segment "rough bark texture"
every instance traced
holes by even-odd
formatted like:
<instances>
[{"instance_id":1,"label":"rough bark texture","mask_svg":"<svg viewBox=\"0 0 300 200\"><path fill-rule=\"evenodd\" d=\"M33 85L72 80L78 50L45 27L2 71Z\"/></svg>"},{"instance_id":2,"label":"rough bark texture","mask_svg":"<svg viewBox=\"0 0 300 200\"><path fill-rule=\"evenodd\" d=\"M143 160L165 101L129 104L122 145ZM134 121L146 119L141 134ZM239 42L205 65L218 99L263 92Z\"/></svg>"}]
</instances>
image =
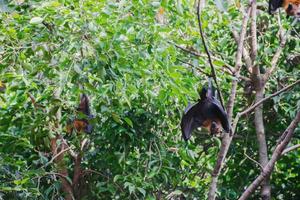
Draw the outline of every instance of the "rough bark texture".
<instances>
[{"instance_id":1,"label":"rough bark texture","mask_svg":"<svg viewBox=\"0 0 300 200\"><path fill-rule=\"evenodd\" d=\"M296 128L300 121L300 110L298 110L295 118L284 132L280 138L279 142L274 151L270 160L264 168L261 173L249 186L244 192L239 199L240 200L244 200L248 199L255 190L265 178L269 177L273 170L275 165L276 161L281 157L282 153L290 141Z\"/></svg>"},{"instance_id":2,"label":"rough bark texture","mask_svg":"<svg viewBox=\"0 0 300 200\"><path fill-rule=\"evenodd\" d=\"M63 177L68 177L68 172L66 164L64 160L65 152L64 153L60 153L60 155L55 158L54 161L55 162L57 166L57 170L59 174L63 175L64 176L59 176L60 179L62 184L62 190L65 195L65 200L72 200L73 198L73 191L72 187L66 178ZM60 152L67 148L66 144L62 141L62 136L60 135L56 135L56 137L51 139L51 149L53 156L55 156ZM61 109L58 109L57 113L56 114L56 128L59 132L61 129L60 121L61 119ZM61 92L59 88L55 93L54 96L59 99Z\"/></svg>"},{"instance_id":3,"label":"rough bark texture","mask_svg":"<svg viewBox=\"0 0 300 200\"><path fill-rule=\"evenodd\" d=\"M261 165L261 166L265 167L267 165L268 161L267 145L266 141L264 125L263 118L263 104L261 104L261 105L255 108L255 118L254 120L257 137L259 148L259 161ZM262 186L261 195L263 200L269 200L271 196L271 189L268 177L267 179L266 179L262 182ZM255 102L257 102L263 99L264 95L264 85L262 84L258 84L260 85L257 91L256 90L256 95Z\"/></svg>"},{"instance_id":4,"label":"rough bark texture","mask_svg":"<svg viewBox=\"0 0 300 200\"><path fill-rule=\"evenodd\" d=\"M239 40L236 58L235 70L235 74L236 78L232 80L232 85L231 94L228 101L227 108L228 117L229 121L232 121L233 111L236 94L236 92L240 70L242 63L242 57L243 53L244 41L245 38L247 25L250 13L250 6L249 8L244 16L240 35ZM225 134L222 140L222 143L214 169L211 175L212 175L212 183L211 181L208 197L209 200L215 200L216 196L218 178L223 165L230 145L234 134L233 132L230 134Z\"/></svg>"}]
</instances>

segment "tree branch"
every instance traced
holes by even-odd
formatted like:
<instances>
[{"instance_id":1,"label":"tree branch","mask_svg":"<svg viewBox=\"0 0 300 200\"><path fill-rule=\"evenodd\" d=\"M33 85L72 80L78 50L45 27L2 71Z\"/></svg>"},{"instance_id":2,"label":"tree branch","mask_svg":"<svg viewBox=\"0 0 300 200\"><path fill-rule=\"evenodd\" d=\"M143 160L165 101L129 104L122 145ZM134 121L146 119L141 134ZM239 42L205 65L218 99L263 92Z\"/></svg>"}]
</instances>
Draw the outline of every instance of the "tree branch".
<instances>
[{"instance_id":1,"label":"tree branch","mask_svg":"<svg viewBox=\"0 0 300 200\"><path fill-rule=\"evenodd\" d=\"M233 113L233 109L236 95L237 85L237 80L239 77L240 70L242 63L242 58L244 43L244 41L246 33L247 25L249 17L251 7L250 6L247 10L247 11L243 18L242 26L240 35L239 40L236 58L235 70L235 74L237 78L232 80L232 86L230 98L229 98L227 106L227 111L230 122L231 121Z\"/></svg>"},{"instance_id":2,"label":"tree branch","mask_svg":"<svg viewBox=\"0 0 300 200\"><path fill-rule=\"evenodd\" d=\"M281 34L280 41L281 39L280 44L275 53L271 61L271 68L268 69L264 76L264 80L267 80L271 75L275 69L277 65L280 55L281 54L284 47L286 43L288 35L289 37L291 30L290 28L285 34L282 34L282 27L280 21L279 24L280 26L279 31L280 36ZM291 25L291 27L295 25L295 23L299 20L296 18Z\"/></svg>"},{"instance_id":3,"label":"tree branch","mask_svg":"<svg viewBox=\"0 0 300 200\"><path fill-rule=\"evenodd\" d=\"M240 200L244 200L248 199L255 190L266 177L269 177L273 170L275 165L276 161L281 157L282 153L290 141L297 126L300 121L300 110L298 110L295 118L281 136L283 139L276 147L274 151L270 160L264 168L260 175L250 184L244 192L239 199Z\"/></svg>"},{"instance_id":4,"label":"tree branch","mask_svg":"<svg viewBox=\"0 0 300 200\"><path fill-rule=\"evenodd\" d=\"M261 105L261 104L269 99L274 97L290 89L296 85L300 83L300 80L298 80L293 83L272 94L269 96L262 99L251 106L243 111L237 114L241 116L246 114L254 110L257 106Z\"/></svg>"},{"instance_id":5,"label":"tree branch","mask_svg":"<svg viewBox=\"0 0 300 200\"><path fill-rule=\"evenodd\" d=\"M298 144L287 148L283 151L281 155L283 155L289 153L289 152L294 150L300 147L300 144Z\"/></svg>"},{"instance_id":6,"label":"tree branch","mask_svg":"<svg viewBox=\"0 0 300 200\"><path fill-rule=\"evenodd\" d=\"M251 59L249 55L249 53L245 47L243 47L243 55L242 55L246 64L246 68L249 73L252 73L252 63ZM239 37L237 32L233 29L232 28L232 32L235 40L238 45L239 42Z\"/></svg>"},{"instance_id":7,"label":"tree branch","mask_svg":"<svg viewBox=\"0 0 300 200\"><path fill-rule=\"evenodd\" d=\"M209 191L208 198L210 200L214 200L215 198L217 187L217 183L220 171L224 162L230 145L234 134L233 130L235 130L235 126L231 130L231 134L225 134L222 140L221 148L218 154L218 157L213 171L211 175L212 175L212 180ZM246 30L250 12L250 7L249 7L246 14L244 15L242 25L237 52L235 70L235 76L236 74L238 79L239 76L239 72L242 64L242 54L243 50L244 40L246 34ZM232 116L235 98L236 96L237 83L238 83L237 79L234 79L232 81L232 85L231 94L228 102L227 111L230 122L232 120Z\"/></svg>"}]
</instances>

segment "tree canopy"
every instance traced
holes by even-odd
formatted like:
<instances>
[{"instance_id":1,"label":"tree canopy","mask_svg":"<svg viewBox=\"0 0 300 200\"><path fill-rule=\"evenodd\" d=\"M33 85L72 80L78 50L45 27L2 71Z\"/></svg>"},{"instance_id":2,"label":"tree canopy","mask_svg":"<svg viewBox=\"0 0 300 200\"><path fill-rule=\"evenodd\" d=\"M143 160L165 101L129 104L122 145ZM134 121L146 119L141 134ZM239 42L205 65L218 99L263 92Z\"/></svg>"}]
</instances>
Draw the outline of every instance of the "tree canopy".
<instances>
[{"instance_id":1,"label":"tree canopy","mask_svg":"<svg viewBox=\"0 0 300 200\"><path fill-rule=\"evenodd\" d=\"M238 199L266 165L278 144L284 139L282 135L296 117L300 107L300 66L299 62L300 52L299 26L294 17L287 18L283 10L269 16L267 1L202 1L199 15L205 43L210 53L215 76L210 65L203 41L200 37L197 2L190 0L164 0L160 1L138 0L131 1L119 0L76 0L19 0L9 1L1 0L0 6L0 199L208 199L215 199L208 194L213 192L217 199ZM232 135L212 136L201 129L194 132L190 141L186 142L181 138L180 121L184 110L188 104L198 101L200 88L207 86L208 78L211 74L216 80L224 102L234 129ZM270 186L272 199L300 199L300 151L295 149L284 154L276 164L268 181L263 182L261 187L252 193L251 199L260 199L264 187ZM67 124L78 116L77 109L81 93L89 97L91 113L95 116L90 122L94 126L92 134L80 133L67 134ZM300 143L300 128L297 122L289 147ZM215 166L227 140L228 150L219 169ZM238 115L262 99L263 103L243 115ZM293 86L267 100L263 99L296 82ZM212 179L217 181L217 191L212 190Z\"/></svg>"}]
</instances>

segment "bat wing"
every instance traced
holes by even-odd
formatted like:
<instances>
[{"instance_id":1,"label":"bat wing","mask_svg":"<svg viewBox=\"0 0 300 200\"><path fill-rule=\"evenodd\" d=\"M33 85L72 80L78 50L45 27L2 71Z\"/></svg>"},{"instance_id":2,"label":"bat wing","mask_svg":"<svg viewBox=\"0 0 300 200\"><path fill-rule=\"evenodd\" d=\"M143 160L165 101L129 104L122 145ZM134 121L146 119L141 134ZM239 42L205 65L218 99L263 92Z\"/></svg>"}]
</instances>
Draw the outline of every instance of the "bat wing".
<instances>
[{"instance_id":1,"label":"bat wing","mask_svg":"<svg viewBox=\"0 0 300 200\"><path fill-rule=\"evenodd\" d=\"M220 104L220 102L216 99L214 98L209 101L209 102L205 104L205 113L207 113L207 117L210 119L219 119L221 123L223 128L227 133L230 131L230 127L227 114L224 110Z\"/></svg>"},{"instance_id":2,"label":"bat wing","mask_svg":"<svg viewBox=\"0 0 300 200\"><path fill-rule=\"evenodd\" d=\"M190 137L193 130L198 127L202 126L202 124L204 120L202 116L202 107L201 102L199 102L193 105L189 105L186 109L181 121L181 129L183 138L187 141Z\"/></svg>"}]
</instances>

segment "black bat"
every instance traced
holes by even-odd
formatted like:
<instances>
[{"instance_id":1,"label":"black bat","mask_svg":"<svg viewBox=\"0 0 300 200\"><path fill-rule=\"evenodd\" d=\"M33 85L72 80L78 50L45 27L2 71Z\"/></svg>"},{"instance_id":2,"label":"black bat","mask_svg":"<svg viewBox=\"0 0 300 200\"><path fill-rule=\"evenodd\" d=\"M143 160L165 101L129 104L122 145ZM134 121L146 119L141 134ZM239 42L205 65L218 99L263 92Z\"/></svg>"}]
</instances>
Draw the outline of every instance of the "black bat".
<instances>
[{"instance_id":1,"label":"black bat","mask_svg":"<svg viewBox=\"0 0 300 200\"><path fill-rule=\"evenodd\" d=\"M208 89L204 88L202 90L200 96L201 99L195 104L187 107L182 118L181 123L182 137L187 141L191 136L193 130L199 127L203 127L209 130L211 134L216 134L222 132L222 127L228 134L230 130L230 127L228 119L227 114L222 107L219 102L212 94L211 86Z\"/></svg>"}]
</instances>

